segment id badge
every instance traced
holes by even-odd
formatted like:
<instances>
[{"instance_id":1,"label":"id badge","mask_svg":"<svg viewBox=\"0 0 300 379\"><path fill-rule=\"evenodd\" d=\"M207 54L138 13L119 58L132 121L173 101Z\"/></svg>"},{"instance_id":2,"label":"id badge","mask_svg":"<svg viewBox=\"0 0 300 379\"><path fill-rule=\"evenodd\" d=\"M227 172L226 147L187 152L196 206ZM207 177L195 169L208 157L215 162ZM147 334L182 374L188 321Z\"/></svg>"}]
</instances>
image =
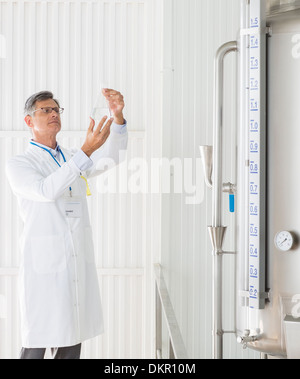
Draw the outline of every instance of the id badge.
<instances>
[{"instance_id":1,"label":"id badge","mask_svg":"<svg viewBox=\"0 0 300 379\"><path fill-rule=\"evenodd\" d=\"M65 201L64 205L65 207L65 216L68 218L81 218L82 216L82 203L79 201Z\"/></svg>"}]
</instances>

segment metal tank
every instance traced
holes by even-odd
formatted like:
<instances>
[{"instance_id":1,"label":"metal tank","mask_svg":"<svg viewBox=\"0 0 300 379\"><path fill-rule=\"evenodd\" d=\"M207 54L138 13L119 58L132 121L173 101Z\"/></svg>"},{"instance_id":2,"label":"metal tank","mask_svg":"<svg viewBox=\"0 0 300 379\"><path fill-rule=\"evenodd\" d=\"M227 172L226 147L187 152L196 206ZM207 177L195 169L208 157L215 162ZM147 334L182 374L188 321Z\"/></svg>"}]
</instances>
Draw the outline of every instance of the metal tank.
<instances>
[{"instance_id":1,"label":"metal tank","mask_svg":"<svg viewBox=\"0 0 300 379\"><path fill-rule=\"evenodd\" d=\"M263 357L300 358L300 174L300 167L300 0L241 0L241 26L237 41L229 42L219 48L215 59L214 146L202 146L201 151L207 183L213 190L213 221L208 228L213 248L213 358L223 358L223 343L222 304L224 295L222 287L222 262L228 253L236 255L236 340L244 346L261 352ZM236 51L239 69L238 80L239 86L237 104L238 119L237 132L237 183L224 183L222 171L223 124L223 98L224 60L227 54ZM224 192L235 202L236 226L236 252L224 252L222 247L225 236L226 228L222 223Z\"/></svg>"}]
</instances>

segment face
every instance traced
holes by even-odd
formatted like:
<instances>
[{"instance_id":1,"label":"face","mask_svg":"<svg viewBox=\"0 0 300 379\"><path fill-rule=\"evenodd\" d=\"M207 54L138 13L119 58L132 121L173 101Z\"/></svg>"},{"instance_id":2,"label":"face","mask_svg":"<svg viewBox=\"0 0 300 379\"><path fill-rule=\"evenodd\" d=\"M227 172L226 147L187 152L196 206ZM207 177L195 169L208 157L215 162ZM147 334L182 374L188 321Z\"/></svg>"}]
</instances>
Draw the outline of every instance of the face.
<instances>
[{"instance_id":1,"label":"face","mask_svg":"<svg viewBox=\"0 0 300 379\"><path fill-rule=\"evenodd\" d=\"M32 130L33 135L46 136L52 136L57 134L61 129L61 123L60 114L53 111L49 114L44 113L42 110L38 110L31 116L27 115L25 118L26 123ZM39 101L35 103L35 109L38 109L46 107L58 107L57 103L52 99L47 100Z\"/></svg>"}]
</instances>

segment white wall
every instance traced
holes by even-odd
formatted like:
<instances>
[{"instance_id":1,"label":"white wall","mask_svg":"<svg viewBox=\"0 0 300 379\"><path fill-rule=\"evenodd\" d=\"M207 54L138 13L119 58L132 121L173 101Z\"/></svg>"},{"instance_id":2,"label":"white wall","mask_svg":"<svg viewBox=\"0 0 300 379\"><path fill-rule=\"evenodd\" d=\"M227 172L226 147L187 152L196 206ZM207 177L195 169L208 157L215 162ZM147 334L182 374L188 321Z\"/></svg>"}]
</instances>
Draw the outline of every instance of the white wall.
<instances>
[{"instance_id":1,"label":"white wall","mask_svg":"<svg viewBox=\"0 0 300 379\"><path fill-rule=\"evenodd\" d=\"M124 93L126 103L125 116L128 122L129 136L128 162L116 171L130 177L137 169L129 165L132 158L148 158L160 152L160 95L161 31L161 2L156 0L126 0L22 1L0 0L0 25L1 45L4 40L6 49L0 50L0 167L3 174L5 161L10 157L24 151L30 137L26 129L22 113L25 101L32 93L45 89L52 90L65 109L63 117L63 131L59 141L64 146L81 146L89 123L89 114L102 81ZM152 262L158 259L153 257L159 253L160 223L154 222L159 217L160 209L159 197L138 193L98 194L96 182L91 182L93 195L89 202L95 242L96 256L104 313L106 331L104 335L84 344L82 357L87 358L151 358L153 354L153 337L154 319ZM0 197L0 358L17 358L21 347L17 291L17 279L19 259L18 240L23 227L18 211L16 200L3 176ZM114 172L110 178L105 178L106 182L111 182Z\"/></svg>"},{"instance_id":2,"label":"white wall","mask_svg":"<svg viewBox=\"0 0 300 379\"><path fill-rule=\"evenodd\" d=\"M171 159L175 157L192 159L194 166L194 176L196 172L195 163L200 156L199 145L212 145L213 109L213 73L214 55L220 45L231 40L236 40L239 27L239 10L240 0L165 0L164 19L164 42L163 155ZM208 235L207 226L211 224L211 190L204 187L202 166L196 169L201 178L200 200L197 205L188 205L186 201L187 193L179 194L163 195L162 206L162 256L161 261L173 304L189 357L194 358L211 358L211 330L212 282L211 267L212 259L211 252L212 248ZM226 76L224 116L225 120L224 142L224 182L235 182L236 107L235 103L236 89L236 57L233 55L226 58L225 71ZM224 330L229 331L234 330L234 258L225 256L224 261ZM252 351L244 351L236 343L234 335L227 333L224 337L224 358L244 358L256 356ZM228 195L224 195L225 210L223 219L224 225L228 227L224 250L234 251L234 216L229 213Z\"/></svg>"}]
</instances>

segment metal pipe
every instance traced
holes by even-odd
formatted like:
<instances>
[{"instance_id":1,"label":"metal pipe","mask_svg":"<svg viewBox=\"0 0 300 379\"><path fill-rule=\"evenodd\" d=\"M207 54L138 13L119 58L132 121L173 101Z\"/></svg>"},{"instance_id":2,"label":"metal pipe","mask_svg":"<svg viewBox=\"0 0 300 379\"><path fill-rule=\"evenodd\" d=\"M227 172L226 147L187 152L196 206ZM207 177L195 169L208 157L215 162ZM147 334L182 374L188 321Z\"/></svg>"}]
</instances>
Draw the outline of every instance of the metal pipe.
<instances>
[{"instance_id":1,"label":"metal pipe","mask_svg":"<svg viewBox=\"0 0 300 379\"><path fill-rule=\"evenodd\" d=\"M223 121L223 100L224 78L224 58L229 53L237 50L237 41L232 41L221 46L216 53L215 62L215 78L214 107L214 130L213 161L213 221L212 226L217 227L222 225L221 221L222 207L222 193L223 189L222 176L222 154L223 150L222 145Z\"/></svg>"},{"instance_id":2,"label":"metal pipe","mask_svg":"<svg viewBox=\"0 0 300 379\"><path fill-rule=\"evenodd\" d=\"M212 227L218 228L222 226L222 195L223 191L222 172L222 155L223 151L222 146L223 122L223 100L224 78L224 59L227 54L237 50L237 41L232 41L221 46L216 53L215 62L215 70L214 115L214 126L213 165L213 197L212 216L213 214ZM222 316L222 257L217 248L213 248L213 310L213 359L223 359L223 339Z\"/></svg>"}]
</instances>

